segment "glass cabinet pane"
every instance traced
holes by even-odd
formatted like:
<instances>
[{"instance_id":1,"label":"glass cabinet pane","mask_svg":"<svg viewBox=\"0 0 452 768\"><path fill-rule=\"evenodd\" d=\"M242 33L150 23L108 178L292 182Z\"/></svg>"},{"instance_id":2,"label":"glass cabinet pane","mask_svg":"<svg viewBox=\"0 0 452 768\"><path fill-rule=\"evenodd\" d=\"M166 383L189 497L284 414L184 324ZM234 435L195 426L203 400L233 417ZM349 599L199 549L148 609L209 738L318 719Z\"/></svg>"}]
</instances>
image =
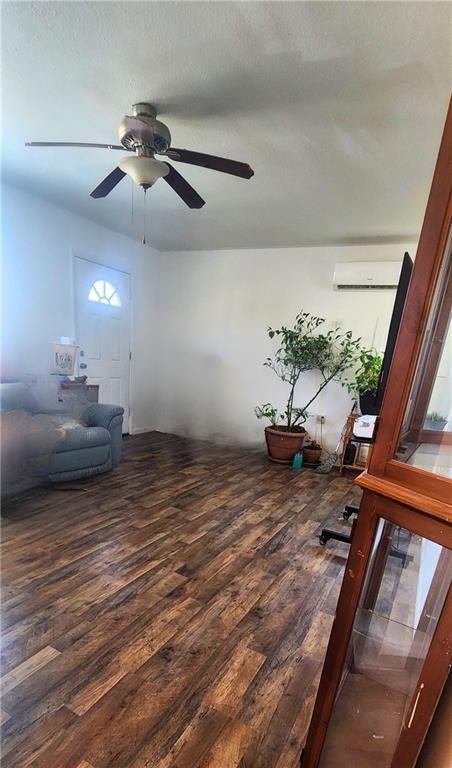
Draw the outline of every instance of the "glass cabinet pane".
<instances>
[{"instance_id":1,"label":"glass cabinet pane","mask_svg":"<svg viewBox=\"0 0 452 768\"><path fill-rule=\"evenodd\" d=\"M446 253L438 279L423 340L411 391L400 435L395 459L433 473L452 478L452 326L451 322L452 308L452 244L450 235Z\"/></svg>"},{"instance_id":2,"label":"glass cabinet pane","mask_svg":"<svg viewBox=\"0 0 452 768\"><path fill-rule=\"evenodd\" d=\"M346 663L326 735L320 763L321 768L390 768L402 725L409 725L410 705L450 585L452 570L452 554L450 550L381 519L378 527L359 605L355 618Z\"/></svg>"}]
</instances>

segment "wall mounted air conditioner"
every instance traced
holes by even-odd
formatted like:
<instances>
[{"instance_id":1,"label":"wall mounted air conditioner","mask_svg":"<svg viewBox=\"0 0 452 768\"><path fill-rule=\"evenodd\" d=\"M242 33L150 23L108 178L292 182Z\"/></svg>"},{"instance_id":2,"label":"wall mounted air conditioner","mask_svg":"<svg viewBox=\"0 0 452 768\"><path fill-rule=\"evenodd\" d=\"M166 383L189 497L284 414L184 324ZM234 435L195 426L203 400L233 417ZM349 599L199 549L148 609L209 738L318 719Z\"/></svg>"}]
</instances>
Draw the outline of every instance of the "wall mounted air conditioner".
<instances>
[{"instance_id":1,"label":"wall mounted air conditioner","mask_svg":"<svg viewBox=\"0 0 452 768\"><path fill-rule=\"evenodd\" d=\"M367 290L371 289L378 290L396 289L397 288L402 262L394 261L386 262L350 262L336 263L334 268L333 285L336 290Z\"/></svg>"}]
</instances>

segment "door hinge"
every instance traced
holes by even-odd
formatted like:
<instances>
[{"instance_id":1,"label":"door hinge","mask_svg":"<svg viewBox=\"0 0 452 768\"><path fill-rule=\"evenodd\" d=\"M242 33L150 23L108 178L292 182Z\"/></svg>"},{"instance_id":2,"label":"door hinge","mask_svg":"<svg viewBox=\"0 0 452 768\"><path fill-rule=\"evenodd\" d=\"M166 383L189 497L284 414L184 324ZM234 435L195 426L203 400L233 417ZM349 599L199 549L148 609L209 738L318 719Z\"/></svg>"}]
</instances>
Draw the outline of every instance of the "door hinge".
<instances>
[{"instance_id":1,"label":"door hinge","mask_svg":"<svg viewBox=\"0 0 452 768\"><path fill-rule=\"evenodd\" d=\"M129 351L129 362L132 358L132 353L133 352Z\"/></svg>"}]
</instances>

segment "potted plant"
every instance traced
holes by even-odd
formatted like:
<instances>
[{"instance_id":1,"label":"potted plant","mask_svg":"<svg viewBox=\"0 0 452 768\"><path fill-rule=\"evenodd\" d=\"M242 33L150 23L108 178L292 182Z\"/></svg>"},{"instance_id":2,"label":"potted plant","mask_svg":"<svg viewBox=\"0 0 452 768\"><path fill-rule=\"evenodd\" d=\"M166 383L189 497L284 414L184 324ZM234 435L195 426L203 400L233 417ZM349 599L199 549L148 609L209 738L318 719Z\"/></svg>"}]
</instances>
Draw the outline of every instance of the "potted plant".
<instances>
[{"instance_id":1,"label":"potted plant","mask_svg":"<svg viewBox=\"0 0 452 768\"><path fill-rule=\"evenodd\" d=\"M354 373L354 379L345 383L348 391L358 397L361 413L367 415L378 415L379 409L375 401L380 378L382 363L382 356L373 348L371 349L361 349L357 362L357 367Z\"/></svg>"},{"instance_id":2,"label":"potted plant","mask_svg":"<svg viewBox=\"0 0 452 768\"><path fill-rule=\"evenodd\" d=\"M256 407L255 413L258 418L270 419L271 425L265 428L265 434L269 458L282 463L291 463L295 454L301 450L306 432L303 425L309 416L308 409L325 387L334 379L340 379L346 370L355 363L359 350L359 339L353 339L351 331L343 332L338 328L322 333L321 326L325 324L325 319L300 311L295 320L294 326L290 328L283 326L279 329L267 328L270 339L277 338L280 344L273 357L268 357L264 365L273 370L278 377L288 385L289 391L284 411L280 414L277 408L269 402ZM294 404L296 386L307 371L319 371L320 381L315 392L301 408Z\"/></svg>"},{"instance_id":3,"label":"potted plant","mask_svg":"<svg viewBox=\"0 0 452 768\"><path fill-rule=\"evenodd\" d=\"M428 430L443 431L447 423L447 417L443 416L436 412L432 412L427 414L424 426L424 429Z\"/></svg>"},{"instance_id":4,"label":"potted plant","mask_svg":"<svg viewBox=\"0 0 452 768\"><path fill-rule=\"evenodd\" d=\"M315 465L319 463L322 450L321 446L317 442L313 440L303 446L303 464Z\"/></svg>"}]
</instances>

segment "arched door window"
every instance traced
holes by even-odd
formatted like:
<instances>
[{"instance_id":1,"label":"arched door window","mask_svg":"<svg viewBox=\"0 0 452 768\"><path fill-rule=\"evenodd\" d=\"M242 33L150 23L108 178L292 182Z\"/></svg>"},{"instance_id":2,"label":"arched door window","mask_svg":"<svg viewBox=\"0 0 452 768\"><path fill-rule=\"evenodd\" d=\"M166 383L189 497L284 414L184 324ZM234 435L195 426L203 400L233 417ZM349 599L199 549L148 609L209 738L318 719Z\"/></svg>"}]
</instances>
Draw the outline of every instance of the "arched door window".
<instances>
[{"instance_id":1,"label":"arched door window","mask_svg":"<svg viewBox=\"0 0 452 768\"><path fill-rule=\"evenodd\" d=\"M121 307L121 299L115 287L107 281L103 280L98 280L93 283L89 292L88 299L91 301L117 307Z\"/></svg>"}]
</instances>

